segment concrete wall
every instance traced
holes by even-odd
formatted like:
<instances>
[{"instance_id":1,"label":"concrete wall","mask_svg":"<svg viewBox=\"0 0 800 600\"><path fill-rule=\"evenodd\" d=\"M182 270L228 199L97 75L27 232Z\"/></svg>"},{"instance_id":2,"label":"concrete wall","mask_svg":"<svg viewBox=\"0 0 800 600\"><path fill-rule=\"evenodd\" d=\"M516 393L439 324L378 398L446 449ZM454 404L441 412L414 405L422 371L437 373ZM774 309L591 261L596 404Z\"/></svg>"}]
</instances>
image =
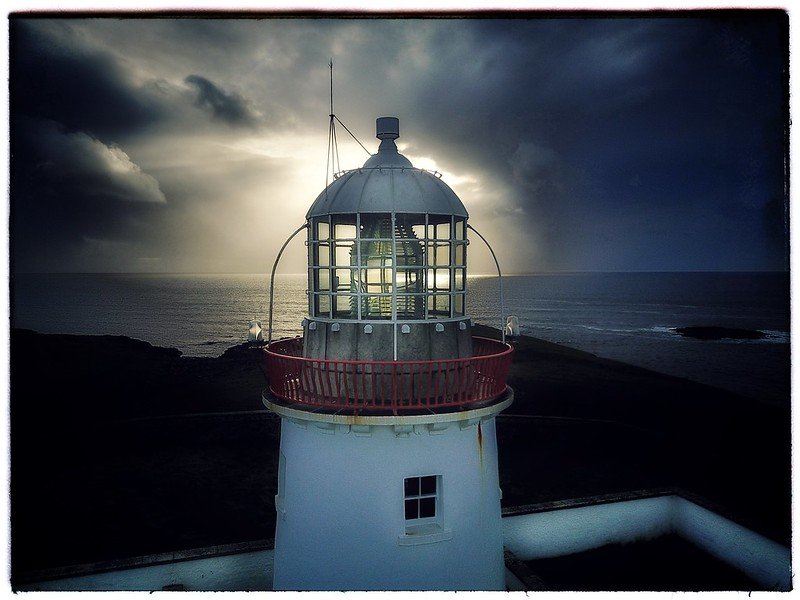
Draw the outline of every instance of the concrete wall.
<instances>
[{"instance_id":1,"label":"concrete wall","mask_svg":"<svg viewBox=\"0 0 800 600\"><path fill-rule=\"evenodd\" d=\"M20 591L145 591L162 590L165 586L178 585L188 591L251 591L272 589L273 549L186 560L124 569L38 582L19 586Z\"/></svg>"},{"instance_id":2,"label":"concrete wall","mask_svg":"<svg viewBox=\"0 0 800 600\"><path fill-rule=\"evenodd\" d=\"M520 560L531 560L572 554L596 548L612 543L621 543L653 538L671 531L672 527L668 515L671 503L668 496L659 497L535 513L503 518L504 543Z\"/></svg>"},{"instance_id":3,"label":"concrete wall","mask_svg":"<svg viewBox=\"0 0 800 600\"><path fill-rule=\"evenodd\" d=\"M555 557L590 550L608 544L651 539L667 533L674 533L733 567L742 571L768 589L791 590L791 554L789 549L728 519L679 496L664 496L503 517L503 533L505 546L522 560Z\"/></svg>"},{"instance_id":4,"label":"concrete wall","mask_svg":"<svg viewBox=\"0 0 800 600\"><path fill-rule=\"evenodd\" d=\"M300 589L357 590L361 589L504 590L504 564L494 418L471 424L454 422L396 428L392 426L350 426L282 420L281 444L285 485L276 499L279 507L275 544L275 589ZM403 482L407 476L441 475L439 528L426 535L406 535Z\"/></svg>"},{"instance_id":5,"label":"concrete wall","mask_svg":"<svg viewBox=\"0 0 800 600\"><path fill-rule=\"evenodd\" d=\"M770 589L783 590L791 590L791 554L790 549L779 544L684 498L674 497L671 516L673 527L677 533L700 548L730 565L744 572L750 577Z\"/></svg>"}]
</instances>

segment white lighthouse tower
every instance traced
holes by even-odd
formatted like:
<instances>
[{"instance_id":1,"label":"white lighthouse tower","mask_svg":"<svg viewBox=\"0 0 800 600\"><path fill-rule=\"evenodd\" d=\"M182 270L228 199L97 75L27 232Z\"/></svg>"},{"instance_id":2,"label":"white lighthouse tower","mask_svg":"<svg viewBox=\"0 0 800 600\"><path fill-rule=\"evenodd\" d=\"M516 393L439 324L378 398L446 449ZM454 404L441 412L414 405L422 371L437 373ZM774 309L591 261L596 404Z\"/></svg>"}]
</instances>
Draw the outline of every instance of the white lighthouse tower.
<instances>
[{"instance_id":1,"label":"white lighthouse tower","mask_svg":"<svg viewBox=\"0 0 800 600\"><path fill-rule=\"evenodd\" d=\"M467 297L467 210L454 192L435 174L415 167L397 151L398 118L386 117L376 120L380 149L360 168L342 173L316 198L307 215L309 315L303 321L303 337L270 342L265 352L270 387L264 394L264 404L282 418L274 559L274 590L504 590L504 569L495 416L512 402L513 393L505 383L513 349L505 343L472 336Z\"/></svg>"}]
</instances>

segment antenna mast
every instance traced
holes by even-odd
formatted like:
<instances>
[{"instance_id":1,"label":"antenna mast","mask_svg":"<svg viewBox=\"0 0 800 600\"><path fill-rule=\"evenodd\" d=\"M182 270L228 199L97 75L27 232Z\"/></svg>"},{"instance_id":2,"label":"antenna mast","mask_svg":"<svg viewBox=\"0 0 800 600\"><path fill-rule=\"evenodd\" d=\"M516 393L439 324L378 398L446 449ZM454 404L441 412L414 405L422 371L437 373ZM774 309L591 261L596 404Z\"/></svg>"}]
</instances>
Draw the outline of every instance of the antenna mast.
<instances>
[{"instance_id":1,"label":"antenna mast","mask_svg":"<svg viewBox=\"0 0 800 600\"><path fill-rule=\"evenodd\" d=\"M333 62L331 57L329 64L330 72L330 103L329 124L328 155L326 163L326 182L325 187L327 196L327 188L329 183L341 169L340 166L338 150L338 143L336 134L335 123L336 118L334 113L333 92Z\"/></svg>"},{"instance_id":2,"label":"antenna mast","mask_svg":"<svg viewBox=\"0 0 800 600\"><path fill-rule=\"evenodd\" d=\"M330 182L341 170L338 149L338 143L335 125L337 121L347 132L361 147L366 152L368 156L372 156L370 152L335 114L334 110L333 89L333 63L332 58L329 60L330 78L330 97L329 128L328 147L326 165L326 175L325 192L327 198L327 189Z\"/></svg>"}]
</instances>

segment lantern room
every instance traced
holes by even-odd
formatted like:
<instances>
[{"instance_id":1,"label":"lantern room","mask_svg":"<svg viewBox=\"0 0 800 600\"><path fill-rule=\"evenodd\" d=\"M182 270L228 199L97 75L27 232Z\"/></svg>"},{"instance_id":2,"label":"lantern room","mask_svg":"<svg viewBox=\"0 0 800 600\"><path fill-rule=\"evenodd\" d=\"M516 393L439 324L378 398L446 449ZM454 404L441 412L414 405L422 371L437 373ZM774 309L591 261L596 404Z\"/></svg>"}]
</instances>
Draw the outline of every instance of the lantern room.
<instances>
[{"instance_id":1,"label":"lantern room","mask_svg":"<svg viewBox=\"0 0 800 600\"><path fill-rule=\"evenodd\" d=\"M381 141L378 152L367 160L363 167L342 173L319 195L307 214L309 261L309 318L303 323L308 357L329 358L332 345L338 358L398 360L411 356L428 359L470 356L472 352L466 310L467 211L456 195L441 179L439 174L414 168L410 161L399 153L395 141L399 136L399 120L393 117L377 118L377 136ZM336 341L336 337L347 338L349 353Z\"/></svg>"}]
</instances>

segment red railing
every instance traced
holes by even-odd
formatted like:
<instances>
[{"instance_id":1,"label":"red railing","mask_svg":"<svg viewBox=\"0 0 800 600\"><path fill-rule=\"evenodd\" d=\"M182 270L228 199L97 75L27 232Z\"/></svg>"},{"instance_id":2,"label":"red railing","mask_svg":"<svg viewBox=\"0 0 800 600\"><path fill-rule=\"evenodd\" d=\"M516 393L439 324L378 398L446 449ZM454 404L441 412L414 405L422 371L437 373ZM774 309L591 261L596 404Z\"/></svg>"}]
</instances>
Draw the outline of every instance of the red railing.
<instances>
[{"instance_id":1,"label":"red railing","mask_svg":"<svg viewBox=\"0 0 800 600\"><path fill-rule=\"evenodd\" d=\"M327 360L302 357L303 341L301 337L272 342L265 350L265 365L268 375L270 393L284 401L329 409L362 412L405 412L465 406L495 399L504 393L513 350L510 345L489 338L473 337L473 357L418 361L381 361Z\"/></svg>"}]
</instances>

